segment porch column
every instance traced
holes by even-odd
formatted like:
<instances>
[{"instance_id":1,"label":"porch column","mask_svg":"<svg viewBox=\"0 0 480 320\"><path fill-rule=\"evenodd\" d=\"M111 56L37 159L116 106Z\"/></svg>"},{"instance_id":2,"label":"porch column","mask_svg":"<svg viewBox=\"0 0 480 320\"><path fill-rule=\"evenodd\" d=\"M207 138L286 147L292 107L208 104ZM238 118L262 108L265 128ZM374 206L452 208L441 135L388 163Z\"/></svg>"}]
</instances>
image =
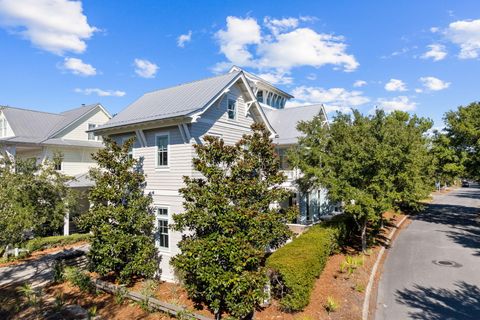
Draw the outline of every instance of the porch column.
<instances>
[{"instance_id":1,"label":"porch column","mask_svg":"<svg viewBox=\"0 0 480 320\"><path fill-rule=\"evenodd\" d=\"M68 236L69 234L69 221L70 223L69 215L69 211L68 209L64 217L64 233L63 231L64 236Z\"/></svg>"}]
</instances>

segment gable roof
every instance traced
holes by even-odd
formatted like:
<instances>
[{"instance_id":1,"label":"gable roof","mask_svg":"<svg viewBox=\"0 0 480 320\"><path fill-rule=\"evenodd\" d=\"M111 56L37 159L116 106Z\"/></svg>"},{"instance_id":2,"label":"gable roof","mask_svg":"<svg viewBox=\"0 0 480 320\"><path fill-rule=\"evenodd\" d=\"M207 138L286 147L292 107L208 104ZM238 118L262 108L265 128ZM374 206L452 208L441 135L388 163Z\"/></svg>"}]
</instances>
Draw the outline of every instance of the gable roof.
<instances>
[{"instance_id":1,"label":"gable roof","mask_svg":"<svg viewBox=\"0 0 480 320\"><path fill-rule=\"evenodd\" d=\"M14 133L13 137L0 139L0 141L23 142L39 143L45 141L54 137L56 133L64 129L85 115L100 106L105 111L98 102L97 104L86 105L57 114L39 111L17 108L6 106L0 106L0 111L2 111L11 128Z\"/></svg>"},{"instance_id":2,"label":"gable roof","mask_svg":"<svg viewBox=\"0 0 480 320\"><path fill-rule=\"evenodd\" d=\"M299 121L308 121L321 114L325 115L325 120L327 120L323 104L294 107L279 109L274 109L263 104L261 104L264 112L269 121L279 136L273 140L277 144L293 144L297 143L298 137L302 136L302 133L297 130L297 125Z\"/></svg>"},{"instance_id":3,"label":"gable roof","mask_svg":"<svg viewBox=\"0 0 480 320\"><path fill-rule=\"evenodd\" d=\"M92 131L145 122L185 116L190 115L203 109L210 103L230 85L236 81L242 72L233 72L175 86L151 92L145 94L103 125L96 128Z\"/></svg>"}]
</instances>

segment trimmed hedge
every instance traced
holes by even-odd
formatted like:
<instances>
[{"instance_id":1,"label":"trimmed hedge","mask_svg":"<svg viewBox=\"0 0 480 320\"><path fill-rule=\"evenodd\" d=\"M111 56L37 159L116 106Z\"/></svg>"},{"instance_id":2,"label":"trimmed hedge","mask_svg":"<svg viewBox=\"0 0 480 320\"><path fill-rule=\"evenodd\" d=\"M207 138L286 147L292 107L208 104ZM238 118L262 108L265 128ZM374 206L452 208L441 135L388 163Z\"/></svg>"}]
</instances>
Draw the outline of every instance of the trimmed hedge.
<instances>
[{"instance_id":1,"label":"trimmed hedge","mask_svg":"<svg viewBox=\"0 0 480 320\"><path fill-rule=\"evenodd\" d=\"M267 260L266 266L271 271L272 287L274 296L280 300L280 305L283 310L289 312L301 311L309 304L311 291L312 291L315 281L320 275L324 268L329 256L336 251L343 245L350 235L350 226L346 218L342 216L338 216L328 222L324 222L313 226L305 232L283 247L274 252Z\"/></svg>"},{"instance_id":2,"label":"trimmed hedge","mask_svg":"<svg viewBox=\"0 0 480 320\"><path fill-rule=\"evenodd\" d=\"M31 252L66 245L75 243L81 241L86 241L90 239L91 235L89 234L72 234L67 236L55 236L43 237L35 238L30 240L25 243L24 247Z\"/></svg>"}]
</instances>

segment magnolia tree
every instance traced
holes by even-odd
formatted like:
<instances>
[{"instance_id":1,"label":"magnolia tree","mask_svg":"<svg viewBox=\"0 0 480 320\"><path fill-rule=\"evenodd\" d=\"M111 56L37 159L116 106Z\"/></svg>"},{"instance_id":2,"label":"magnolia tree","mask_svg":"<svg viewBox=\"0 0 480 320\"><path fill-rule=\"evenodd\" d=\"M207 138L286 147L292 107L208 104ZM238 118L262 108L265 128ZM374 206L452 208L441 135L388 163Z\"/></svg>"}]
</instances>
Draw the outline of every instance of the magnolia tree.
<instances>
[{"instance_id":1,"label":"magnolia tree","mask_svg":"<svg viewBox=\"0 0 480 320\"><path fill-rule=\"evenodd\" d=\"M44 236L60 234L64 221L64 217L68 211L73 209L75 205L75 194L66 184L71 178L55 170L55 162L60 160L61 154L55 155L53 160L47 160L43 163L37 163L36 159L25 159L17 158L13 159L4 153L0 158L0 246L17 245L26 240L27 236Z\"/></svg>"},{"instance_id":2,"label":"magnolia tree","mask_svg":"<svg viewBox=\"0 0 480 320\"><path fill-rule=\"evenodd\" d=\"M345 214L350 215L357 225L361 239L362 250L366 250L369 226L376 230L381 225L383 212L389 209L396 209L402 207L418 208L418 200L427 196L432 187L432 178L431 157L428 152L425 133L431 126L431 121L401 112L394 112L389 115L378 109L373 116L365 116L356 110L351 114L337 114L330 126L326 126L323 118L319 116L310 121L298 123L298 129L305 134L299 140L298 146L290 153L289 157L293 165L302 170L303 174L298 183L305 190L320 186L326 187L331 201L343 204Z\"/></svg>"},{"instance_id":3,"label":"magnolia tree","mask_svg":"<svg viewBox=\"0 0 480 320\"><path fill-rule=\"evenodd\" d=\"M267 250L282 245L291 235L286 223L291 221L295 213L289 211L285 212L272 205L287 197L288 192L279 185L286 179L279 169L279 163L267 130L261 124L253 124L253 134L245 135L236 145L226 145L222 139L210 136L205 137L205 144L195 146L197 157L193 160L194 168L203 176L198 178L184 177L185 185L180 191L185 200L183 213L174 215L174 229L181 232L186 232L179 244L181 253L173 258L171 262L182 279L190 297L195 301L207 305L215 314L218 320L224 312L236 318L250 317L265 297L265 286L268 280L264 266Z\"/></svg>"},{"instance_id":4,"label":"magnolia tree","mask_svg":"<svg viewBox=\"0 0 480 320\"><path fill-rule=\"evenodd\" d=\"M102 275L112 274L122 282L129 283L134 276L147 277L153 277L158 268L158 259L157 252L154 242L154 217L151 206L152 200L151 196L144 193L145 183L145 176L142 169L142 161L129 157L129 150L134 142L132 138L121 146L108 138L104 138L105 147L97 152L93 157L98 164L98 168L91 169L89 175L95 182L95 186L89 192L91 207L88 212L80 217L79 222L81 227L92 232L91 248L88 254L91 269Z\"/></svg>"}]
</instances>

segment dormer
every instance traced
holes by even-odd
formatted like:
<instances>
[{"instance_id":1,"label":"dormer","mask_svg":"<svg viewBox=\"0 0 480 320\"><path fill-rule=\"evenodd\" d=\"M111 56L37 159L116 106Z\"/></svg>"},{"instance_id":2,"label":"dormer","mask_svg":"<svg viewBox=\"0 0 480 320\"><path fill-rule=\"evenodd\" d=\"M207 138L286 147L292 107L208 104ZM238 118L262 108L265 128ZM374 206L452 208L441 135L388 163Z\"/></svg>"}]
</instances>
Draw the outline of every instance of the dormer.
<instances>
[{"instance_id":1,"label":"dormer","mask_svg":"<svg viewBox=\"0 0 480 320\"><path fill-rule=\"evenodd\" d=\"M234 72L243 71L252 89L256 96L258 102L262 104L270 107L276 109L283 109L286 103L289 99L293 98L293 96L276 87L263 79L236 66L233 66L229 72Z\"/></svg>"}]
</instances>

